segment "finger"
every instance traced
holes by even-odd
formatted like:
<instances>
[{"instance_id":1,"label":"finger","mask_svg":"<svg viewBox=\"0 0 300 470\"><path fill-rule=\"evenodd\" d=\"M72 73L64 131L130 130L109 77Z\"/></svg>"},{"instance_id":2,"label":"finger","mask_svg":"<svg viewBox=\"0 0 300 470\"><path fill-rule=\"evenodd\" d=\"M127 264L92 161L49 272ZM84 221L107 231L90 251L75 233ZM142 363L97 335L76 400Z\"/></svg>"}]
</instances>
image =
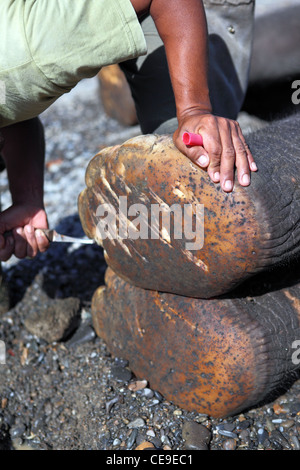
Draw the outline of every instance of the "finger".
<instances>
[{"instance_id":1,"label":"finger","mask_svg":"<svg viewBox=\"0 0 300 470\"><path fill-rule=\"evenodd\" d=\"M188 146L187 146L186 150L186 154L190 160L198 166L202 168L206 168L209 164L209 157L207 153L203 147L197 146L192 147Z\"/></svg>"},{"instance_id":2,"label":"finger","mask_svg":"<svg viewBox=\"0 0 300 470\"><path fill-rule=\"evenodd\" d=\"M32 258L36 256L39 250L38 251L38 246L35 234L35 230L33 226L31 225L26 225L24 228L24 232L26 237L27 243L27 256L31 258Z\"/></svg>"},{"instance_id":3,"label":"finger","mask_svg":"<svg viewBox=\"0 0 300 470\"><path fill-rule=\"evenodd\" d=\"M41 253L46 251L49 247L50 245L49 241L45 235L42 230L36 229L35 231L35 235L37 243L38 249Z\"/></svg>"},{"instance_id":4,"label":"finger","mask_svg":"<svg viewBox=\"0 0 300 470\"><path fill-rule=\"evenodd\" d=\"M239 125L234 124L232 128L232 138L236 155L236 160L237 176L239 183L243 186L248 186L250 183L250 170L247 149L245 146L245 140L241 138L241 132L239 132Z\"/></svg>"},{"instance_id":5,"label":"finger","mask_svg":"<svg viewBox=\"0 0 300 470\"><path fill-rule=\"evenodd\" d=\"M207 131L207 134L203 132L203 138L205 142L205 148L209 156L210 163L207 169L209 175L212 181L216 183L220 181L220 167L222 151L222 145L220 132L218 126L216 125L216 121L212 121Z\"/></svg>"},{"instance_id":6,"label":"finger","mask_svg":"<svg viewBox=\"0 0 300 470\"><path fill-rule=\"evenodd\" d=\"M0 249L0 261L6 262L4 261L6 261L11 257L14 251L14 239L12 235L9 235L5 240L4 245L2 249Z\"/></svg>"},{"instance_id":7,"label":"finger","mask_svg":"<svg viewBox=\"0 0 300 470\"><path fill-rule=\"evenodd\" d=\"M14 252L15 256L19 259L22 259L26 257L27 253L27 241L24 233L24 229L21 227L19 227L13 230L14 244Z\"/></svg>"},{"instance_id":8,"label":"finger","mask_svg":"<svg viewBox=\"0 0 300 470\"><path fill-rule=\"evenodd\" d=\"M240 126L239 125L237 129L239 137L243 144L247 154L247 158L249 166L251 171L257 171L258 169L253 156L249 147L247 143L241 130Z\"/></svg>"},{"instance_id":9,"label":"finger","mask_svg":"<svg viewBox=\"0 0 300 470\"><path fill-rule=\"evenodd\" d=\"M228 120L222 123L223 125L219 128L222 145L222 152L220 168L220 182L222 189L226 192L230 192L233 190L234 182L234 175L235 163L236 155L231 133L231 126Z\"/></svg>"}]
</instances>

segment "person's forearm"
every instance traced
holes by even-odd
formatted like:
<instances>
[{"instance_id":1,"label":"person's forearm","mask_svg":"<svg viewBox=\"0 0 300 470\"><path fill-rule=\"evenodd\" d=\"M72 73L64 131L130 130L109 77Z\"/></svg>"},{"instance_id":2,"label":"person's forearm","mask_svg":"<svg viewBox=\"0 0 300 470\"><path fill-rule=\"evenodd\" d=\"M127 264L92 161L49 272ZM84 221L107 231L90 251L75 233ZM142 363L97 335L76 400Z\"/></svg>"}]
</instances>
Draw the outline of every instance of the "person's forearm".
<instances>
[{"instance_id":1,"label":"person's forearm","mask_svg":"<svg viewBox=\"0 0 300 470\"><path fill-rule=\"evenodd\" d=\"M208 73L207 32L206 18L202 2L201 0L152 0L150 8L150 13L156 25L158 31L164 43L166 51L172 84L175 96L177 112L178 117L194 109L212 112L209 96L207 77Z\"/></svg>"},{"instance_id":2,"label":"person's forearm","mask_svg":"<svg viewBox=\"0 0 300 470\"><path fill-rule=\"evenodd\" d=\"M30 120L12 125L1 130L4 138L4 145L2 153L6 165L13 205L26 202L38 206L43 207L43 191L44 169L44 159L45 151L44 134L42 125L38 117Z\"/></svg>"},{"instance_id":3,"label":"person's forearm","mask_svg":"<svg viewBox=\"0 0 300 470\"><path fill-rule=\"evenodd\" d=\"M192 112L195 109L210 112L212 111L209 95L208 83L207 79L208 73L207 29L206 18L202 0L130 0L138 16L142 14L146 11L149 11L154 21L165 47L171 79L175 97L177 113L179 118L188 112Z\"/></svg>"}]
</instances>

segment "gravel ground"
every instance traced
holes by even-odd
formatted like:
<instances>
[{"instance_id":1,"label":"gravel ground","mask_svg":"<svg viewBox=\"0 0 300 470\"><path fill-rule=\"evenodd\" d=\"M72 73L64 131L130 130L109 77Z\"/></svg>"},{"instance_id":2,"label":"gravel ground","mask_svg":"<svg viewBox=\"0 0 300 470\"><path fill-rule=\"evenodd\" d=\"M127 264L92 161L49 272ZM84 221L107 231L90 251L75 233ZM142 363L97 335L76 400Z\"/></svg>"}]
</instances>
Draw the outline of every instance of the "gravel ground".
<instances>
[{"instance_id":1,"label":"gravel ground","mask_svg":"<svg viewBox=\"0 0 300 470\"><path fill-rule=\"evenodd\" d=\"M0 449L107 450L130 450L142 447L169 450L217 449L224 450L280 450L300 450L300 381L295 382L291 388L273 402L226 419L214 419L207 416L182 410L166 400L145 381L137 381L124 359L111 357L103 341L96 336L92 327L90 305L92 293L103 283L103 276L106 268L101 249L96 246L53 244L47 252L32 260L11 260L3 265L6 280L10 290L12 308L0 318L0 338L6 342L6 364L0 365ZM46 128L47 150L45 185L45 199L50 225L63 233L75 236L83 235L77 212L77 196L85 186L84 175L87 164L98 149L124 141L140 133L139 126L127 128L106 117L98 98L98 81L93 79L81 83L71 94L62 98L41 116ZM5 171L1 176L0 188L4 208L10 204ZM240 119L249 131L248 114L243 114ZM252 128L261 123L252 120Z\"/></svg>"}]
</instances>

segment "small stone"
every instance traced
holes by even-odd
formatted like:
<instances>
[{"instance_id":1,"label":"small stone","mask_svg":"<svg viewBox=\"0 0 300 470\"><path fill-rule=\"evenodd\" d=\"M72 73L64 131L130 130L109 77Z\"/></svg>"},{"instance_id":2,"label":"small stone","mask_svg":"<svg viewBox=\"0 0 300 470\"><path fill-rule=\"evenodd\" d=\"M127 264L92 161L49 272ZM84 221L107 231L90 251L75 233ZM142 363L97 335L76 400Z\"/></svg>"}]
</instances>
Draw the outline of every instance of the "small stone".
<instances>
[{"instance_id":1,"label":"small stone","mask_svg":"<svg viewBox=\"0 0 300 470\"><path fill-rule=\"evenodd\" d=\"M211 439L211 432L204 426L194 421L186 421L183 426L182 431L182 436L185 441L185 450L208 450L208 445Z\"/></svg>"},{"instance_id":2,"label":"small stone","mask_svg":"<svg viewBox=\"0 0 300 470\"><path fill-rule=\"evenodd\" d=\"M132 448L132 447L135 442L138 432L137 428L133 429L128 439L127 444L126 446L128 450Z\"/></svg>"},{"instance_id":3,"label":"small stone","mask_svg":"<svg viewBox=\"0 0 300 470\"><path fill-rule=\"evenodd\" d=\"M236 443L235 439L229 438L231 439L227 439L223 442L222 446L224 450L235 450L236 448Z\"/></svg>"},{"instance_id":4,"label":"small stone","mask_svg":"<svg viewBox=\"0 0 300 470\"><path fill-rule=\"evenodd\" d=\"M127 427L131 429L134 428L139 428L144 426L145 425L145 421L141 418L138 418L133 421L129 422L127 426L129 426Z\"/></svg>"},{"instance_id":5,"label":"small stone","mask_svg":"<svg viewBox=\"0 0 300 470\"><path fill-rule=\"evenodd\" d=\"M111 370L113 378L120 382L129 382L132 376L132 372L128 369L124 367L120 366L116 365L118 366L112 366Z\"/></svg>"},{"instance_id":6,"label":"small stone","mask_svg":"<svg viewBox=\"0 0 300 470\"><path fill-rule=\"evenodd\" d=\"M171 444L169 439L168 436L164 435L161 438L162 445L163 444L171 448Z\"/></svg>"},{"instance_id":7,"label":"small stone","mask_svg":"<svg viewBox=\"0 0 300 470\"><path fill-rule=\"evenodd\" d=\"M164 451L168 451L172 450L171 446L167 445L166 444L163 448Z\"/></svg>"},{"instance_id":8,"label":"small stone","mask_svg":"<svg viewBox=\"0 0 300 470\"><path fill-rule=\"evenodd\" d=\"M182 415L182 411L180 410L175 410L173 413L173 415L177 416L181 416Z\"/></svg>"},{"instance_id":9,"label":"small stone","mask_svg":"<svg viewBox=\"0 0 300 470\"><path fill-rule=\"evenodd\" d=\"M133 392L139 391L145 389L145 388L147 385L147 381L145 380L138 380L133 382L128 385L128 389Z\"/></svg>"},{"instance_id":10,"label":"small stone","mask_svg":"<svg viewBox=\"0 0 300 470\"><path fill-rule=\"evenodd\" d=\"M247 444L251 443L250 442L250 434L248 429L244 429L240 432L239 437L240 439Z\"/></svg>"},{"instance_id":11,"label":"small stone","mask_svg":"<svg viewBox=\"0 0 300 470\"><path fill-rule=\"evenodd\" d=\"M25 424L14 425L10 430L10 436L12 440L13 440L22 436L26 429L24 425Z\"/></svg>"},{"instance_id":12,"label":"small stone","mask_svg":"<svg viewBox=\"0 0 300 470\"><path fill-rule=\"evenodd\" d=\"M275 414L278 415L282 414L283 413L287 413L287 411L285 407L284 407L280 404L276 403L275 405L274 403L273 409Z\"/></svg>"},{"instance_id":13,"label":"small stone","mask_svg":"<svg viewBox=\"0 0 300 470\"><path fill-rule=\"evenodd\" d=\"M149 442L145 441L143 442L136 447L135 450L144 450L153 449L155 448L153 444Z\"/></svg>"},{"instance_id":14,"label":"small stone","mask_svg":"<svg viewBox=\"0 0 300 470\"><path fill-rule=\"evenodd\" d=\"M276 443L283 447L283 448L290 449L291 447L289 443L282 433L276 429L271 433L270 440L274 443Z\"/></svg>"},{"instance_id":15,"label":"small stone","mask_svg":"<svg viewBox=\"0 0 300 470\"><path fill-rule=\"evenodd\" d=\"M82 323L79 328L78 328L74 334L66 344L66 346L70 348L75 347L79 345L93 340L96 336L95 330L94 330L90 324L86 324Z\"/></svg>"},{"instance_id":16,"label":"small stone","mask_svg":"<svg viewBox=\"0 0 300 470\"><path fill-rule=\"evenodd\" d=\"M258 438L258 442L259 444L263 444L269 437L269 433L263 428L259 428L257 432Z\"/></svg>"},{"instance_id":17,"label":"small stone","mask_svg":"<svg viewBox=\"0 0 300 470\"><path fill-rule=\"evenodd\" d=\"M230 431L228 431L224 429L218 429L218 433L223 436L228 437L234 439L238 438L237 437L237 434Z\"/></svg>"},{"instance_id":18,"label":"small stone","mask_svg":"<svg viewBox=\"0 0 300 470\"><path fill-rule=\"evenodd\" d=\"M151 389L146 387L147 388L144 388L141 392L141 396L143 396L147 398L153 398L154 394L154 393Z\"/></svg>"},{"instance_id":19,"label":"small stone","mask_svg":"<svg viewBox=\"0 0 300 470\"><path fill-rule=\"evenodd\" d=\"M297 436L294 435L290 437L292 448L295 450L300 450L300 444L298 439Z\"/></svg>"},{"instance_id":20,"label":"small stone","mask_svg":"<svg viewBox=\"0 0 300 470\"><path fill-rule=\"evenodd\" d=\"M36 306L27 317L24 322L27 330L32 334L43 339L49 343L60 341L71 334L78 325L80 316L80 301L76 298L71 297L64 299L52 299L48 298L46 302Z\"/></svg>"},{"instance_id":21,"label":"small stone","mask_svg":"<svg viewBox=\"0 0 300 470\"><path fill-rule=\"evenodd\" d=\"M292 419L288 419L290 420L286 420L281 423L281 425L284 429L288 429L293 426L295 425L295 421Z\"/></svg>"},{"instance_id":22,"label":"small stone","mask_svg":"<svg viewBox=\"0 0 300 470\"><path fill-rule=\"evenodd\" d=\"M113 445L115 447L120 446L121 442L121 440L117 438L115 440L114 438Z\"/></svg>"}]
</instances>

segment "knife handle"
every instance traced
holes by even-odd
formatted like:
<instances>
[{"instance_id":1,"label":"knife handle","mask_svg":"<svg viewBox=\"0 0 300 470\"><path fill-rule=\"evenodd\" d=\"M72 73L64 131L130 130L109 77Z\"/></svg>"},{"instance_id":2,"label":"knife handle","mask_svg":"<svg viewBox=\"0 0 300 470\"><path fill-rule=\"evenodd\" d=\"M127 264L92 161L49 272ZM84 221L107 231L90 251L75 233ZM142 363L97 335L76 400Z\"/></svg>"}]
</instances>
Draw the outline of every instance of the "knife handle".
<instances>
[{"instance_id":1,"label":"knife handle","mask_svg":"<svg viewBox=\"0 0 300 470\"><path fill-rule=\"evenodd\" d=\"M188 132L185 132L182 137L183 142L187 145L192 146L203 146L203 139L201 135L199 134L192 133Z\"/></svg>"}]
</instances>

